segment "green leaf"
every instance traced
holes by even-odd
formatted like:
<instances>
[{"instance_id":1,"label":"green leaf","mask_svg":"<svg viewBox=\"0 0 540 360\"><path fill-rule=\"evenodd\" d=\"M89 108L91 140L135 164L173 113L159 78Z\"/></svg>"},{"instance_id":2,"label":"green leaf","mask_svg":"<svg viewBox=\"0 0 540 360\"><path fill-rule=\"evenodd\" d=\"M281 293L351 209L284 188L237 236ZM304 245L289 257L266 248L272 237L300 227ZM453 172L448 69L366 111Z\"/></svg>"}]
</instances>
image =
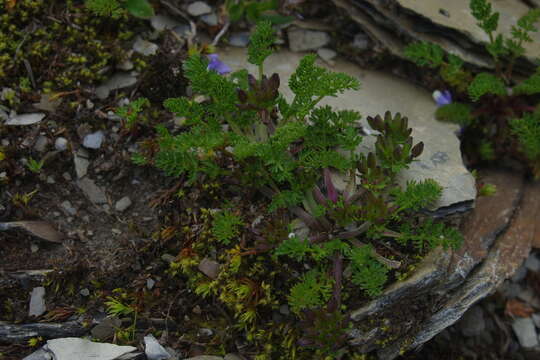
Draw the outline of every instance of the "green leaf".
<instances>
[{"instance_id":1,"label":"green leaf","mask_svg":"<svg viewBox=\"0 0 540 360\"><path fill-rule=\"evenodd\" d=\"M412 181L407 182L405 192L399 188L395 188L391 193L395 198L396 205L399 205L399 211L407 210L418 211L434 204L438 200L442 193L442 188L434 179L426 179L420 182Z\"/></svg>"},{"instance_id":2,"label":"green leaf","mask_svg":"<svg viewBox=\"0 0 540 360\"><path fill-rule=\"evenodd\" d=\"M506 95L506 88L504 82L499 78L491 74L487 73L479 73L475 78L469 86L468 91L470 98L474 101L478 101L480 97L486 94L491 94L503 96Z\"/></svg>"},{"instance_id":3,"label":"green leaf","mask_svg":"<svg viewBox=\"0 0 540 360\"><path fill-rule=\"evenodd\" d=\"M420 66L426 66L432 68L437 68L443 64L444 56L444 51L439 45L426 42L415 42L408 45L405 49L404 55Z\"/></svg>"},{"instance_id":4,"label":"green leaf","mask_svg":"<svg viewBox=\"0 0 540 360\"><path fill-rule=\"evenodd\" d=\"M352 249L349 255L351 261L352 275L351 279L353 283L361 287L368 295L372 297L380 295L387 280L388 267L387 268L376 260L373 256L374 248L370 245L366 245Z\"/></svg>"},{"instance_id":5,"label":"green leaf","mask_svg":"<svg viewBox=\"0 0 540 360\"><path fill-rule=\"evenodd\" d=\"M461 103L452 103L450 104L444 105L437 108L435 115L436 119L440 121L449 122L458 124L462 126L467 126L471 124L474 120L471 114L472 110L471 106L467 104Z\"/></svg>"},{"instance_id":6,"label":"green leaf","mask_svg":"<svg viewBox=\"0 0 540 360\"><path fill-rule=\"evenodd\" d=\"M140 18L147 19L154 16L154 9L147 0L127 0L125 4L126 9L134 16Z\"/></svg>"},{"instance_id":7,"label":"green leaf","mask_svg":"<svg viewBox=\"0 0 540 360\"><path fill-rule=\"evenodd\" d=\"M290 294L288 297L289 305L294 313L299 314L301 310L313 309L323 306L329 299L332 292L333 280L328 277L325 273L315 269L309 271L302 277L301 281L291 288Z\"/></svg>"},{"instance_id":8,"label":"green leaf","mask_svg":"<svg viewBox=\"0 0 540 360\"><path fill-rule=\"evenodd\" d=\"M518 139L522 152L526 155L529 160L534 161L540 157L540 115L528 113L521 118L510 120L510 127L511 131Z\"/></svg>"},{"instance_id":9,"label":"green leaf","mask_svg":"<svg viewBox=\"0 0 540 360\"><path fill-rule=\"evenodd\" d=\"M243 3L241 2L237 4L232 4L228 9L229 17L231 22L236 22L240 20L244 14L245 9Z\"/></svg>"},{"instance_id":10,"label":"green leaf","mask_svg":"<svg viewBox=\"0 0 540 360\"><path fill-rule=\"evenodd\" d=\"M241 218L228 210L223 210L214 215L212 226L212 235L219 241L225 244L229 244L231 240L240 235L240 228L243 224Z\"/></svg>"},{"instance_id":11,"label":"green leaf","mask_svg":"<svg viewBox=\"0 0 540 360\"><path fill-rule=\"evenodd\" d=\"M540 71L536 73L513 88L513 93L517 95L523 94L527 95L531 95L540 93Z\"/></svg>"},{"instance_id":12,"label":"green leaf","mask_svg":"<svg viewBox=\"0 0 540 360\"><path fill-rule=\"evenodd\" d=\"M272 47L276 39L276 36L272 28L272 24L268 21L260 21L257 25L255 30L250 39L250 43L248 47L248 61L252 64L259 66L263 64L264 60L273 52Z\"/></svg>"}]
</instances>

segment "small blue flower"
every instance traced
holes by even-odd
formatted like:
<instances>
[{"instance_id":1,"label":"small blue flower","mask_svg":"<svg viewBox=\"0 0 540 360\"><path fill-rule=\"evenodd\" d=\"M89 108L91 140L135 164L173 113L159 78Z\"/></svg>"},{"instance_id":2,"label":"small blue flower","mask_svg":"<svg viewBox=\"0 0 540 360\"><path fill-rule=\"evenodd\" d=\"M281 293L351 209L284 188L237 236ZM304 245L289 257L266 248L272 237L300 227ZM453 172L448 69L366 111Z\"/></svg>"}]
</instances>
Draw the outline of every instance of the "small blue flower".
<instances>
[{"instance_id":1,"label":"small blue flower","mask_svg":"<svg viewBox=\"0 0 540 360\"><path fill-rule=\"evenodd\" d=\"M439 107L440 106L447 105L452 103L452 96L450 92L451 91L446 90L442 92L438 90L437 90L432 93L433 98Z\"/></svg>"},{"instance_id":2,"label":"small blue flower","mask_svg":"<svg viewBox=\"0 0 540 360\"><path fill-rule=\"evenodd\" d=\"M207 56L210 60L209 64L207 69L210 70L216 71L219 75L224 75L231 72L231 71L230 67L221 61L219 60L219 56L216 54L211 54Z\"/></svg>"}]
</instances>

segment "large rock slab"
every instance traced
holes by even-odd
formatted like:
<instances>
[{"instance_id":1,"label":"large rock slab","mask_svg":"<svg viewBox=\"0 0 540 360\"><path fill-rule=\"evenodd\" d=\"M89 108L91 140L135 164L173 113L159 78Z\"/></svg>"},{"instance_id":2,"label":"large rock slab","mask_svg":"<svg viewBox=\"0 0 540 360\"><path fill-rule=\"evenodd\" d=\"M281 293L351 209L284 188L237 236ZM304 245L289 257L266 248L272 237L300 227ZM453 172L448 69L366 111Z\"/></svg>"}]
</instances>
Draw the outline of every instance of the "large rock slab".
<instances>
[{"instance_id":1,"label":"large rock slab","mask_svg":"<svg viewBox=\"0 0 540 360\"><path fill-rule=\"evenodd\" d=\"M92 342L88 340L79 338L62 338L60 339L48 340L45 349L54 354L54 359L59 360L72 360L76 359L81 360L113 360L123 355L127 354L136 350L136 348L131 346L120 346L112 344Z\"/></svg>"},{"instance_id":2,"label":"large rock slab","mask_svg":"<svg viewBox=\"0 0 540 360\"><path fill-rule=\"evenodd\" d=\"M361 90L347 92L335 98L325 99L321 104L328 104L338 109L352 109L360 112L363 117L362 124L367 127L365 120L367 116L381 115L388 110L394 113L398 112L409 118L409 124L413 129L412 135L415 141L423 141L425 145L424 153L420 157L409 169L402 172L399 181L403 184L410 180L420 180L433 177L443 188L443 194L435 208L444 208L463 203L472 204L476 196L476 191L474 178L463 165L459 140L454 133L458 130L458 125L439 122L434 119L436 106L428 92L391 75L380 72L364 70L353 64L342 60L337 60L331 70L345 72L361 80ZM303 56L292 52L284 51L271 55L264 65L268 73L278 72L281 78L281 90L287 98L291 99L293 95L287 85L288 79ZM256 68L247 64L245 50L230 48L219 56L235 71L247 66L255 74ZM375 135L365 137L358 150L363 151L373 150Z\"/></svg>"}]
</instances>

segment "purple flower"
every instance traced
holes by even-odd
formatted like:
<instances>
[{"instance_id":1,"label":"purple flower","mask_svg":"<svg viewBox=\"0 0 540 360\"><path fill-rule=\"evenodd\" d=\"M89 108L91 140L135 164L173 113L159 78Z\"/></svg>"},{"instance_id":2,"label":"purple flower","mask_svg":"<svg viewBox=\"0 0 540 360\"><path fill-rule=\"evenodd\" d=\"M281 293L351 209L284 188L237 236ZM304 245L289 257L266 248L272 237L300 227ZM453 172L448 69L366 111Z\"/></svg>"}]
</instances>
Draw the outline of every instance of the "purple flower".
<instances>
[{"instance_id":1,"label":"purple flower","mask_svg":"<svg viewBox=\"0 0 540 360\"><path fill-rule=\"evenodd\" d=\"M434 100L437 104L437 106L441 106L451 104L452 102L452 96L450 92L451 91L446 90L442 92L438 90L435 90L432 95Z\"/></svg>"},{"instance_id":2,"label":"purple flower","mask_svg":"<svg viewBox=\"0 0 540 360\"><path fill-rule=\"evenodd\" d=\"M221 61L219 60L219 56L216 54L211 54L207 56L210 60L209 64L207 69L210 70L216 71L219 75L224 75L231 72L231 71L230 67Z\"/></svg>"}]
</instances>

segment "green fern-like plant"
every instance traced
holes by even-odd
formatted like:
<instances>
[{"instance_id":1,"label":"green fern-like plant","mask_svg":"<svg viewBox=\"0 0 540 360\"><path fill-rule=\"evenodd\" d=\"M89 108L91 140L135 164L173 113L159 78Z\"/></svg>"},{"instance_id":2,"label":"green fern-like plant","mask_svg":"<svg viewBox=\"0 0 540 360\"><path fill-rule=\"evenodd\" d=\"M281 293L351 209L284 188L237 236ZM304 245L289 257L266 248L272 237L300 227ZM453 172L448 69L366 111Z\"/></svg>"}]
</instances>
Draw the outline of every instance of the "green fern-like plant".
<instances>
[{"instance_id":1,"label":"green fern-like plant","mask_svg":"<svg viewBox=\"0 0 540 360\"><path fill-rule=\"evenodd\" d=\"M212 235L219 241L225 244L229 244L232 240L240 234L240 228L243 224L242 219L237 215L233 213L229 210L223 210L214 215L212 226Z\"/></svg>"},{"instance_id":2,"label":"green fern-like plant","mask_svg":"<svg viewBox=\"0 0 540 360\"><path fill-rule=\"evenodd\" d=\"M353 283L361 287L368 295L373 297L381 294L387 279L388 268L376 260L373 255L374 250L373 247L369 245L365 245L365 246L354 248L349 255L351 262L352 270L352 275L351 279Z\"/></svg>"},{"instance_id":3,"label":"green fern-like plant","mask_svg":"<svg viewBox=\"0 0 540 360\"><path fill-rule=\"evenodd\" d=\"M323 271L313 269L306 273L298 283L291 288L288 298L289 304L293 312L298 314L303 310L315 309L322 306L327 302L331 295L333 282L331 278L327 276Z\"/></svg>"}]
</instances>

